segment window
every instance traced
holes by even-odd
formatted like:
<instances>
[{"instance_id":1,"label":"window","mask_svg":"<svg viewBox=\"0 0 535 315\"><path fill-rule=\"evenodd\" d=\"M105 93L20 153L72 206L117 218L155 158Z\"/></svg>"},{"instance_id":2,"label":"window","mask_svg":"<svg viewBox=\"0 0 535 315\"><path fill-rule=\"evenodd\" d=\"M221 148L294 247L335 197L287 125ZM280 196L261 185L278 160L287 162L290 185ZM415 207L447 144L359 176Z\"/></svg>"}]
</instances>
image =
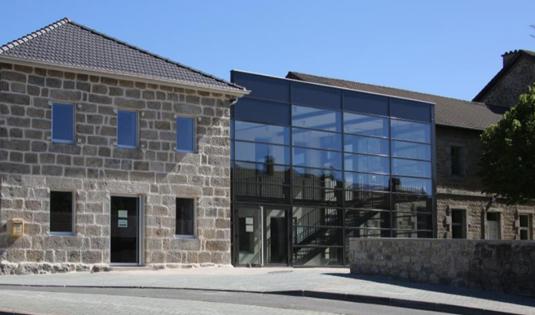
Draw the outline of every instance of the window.
<instances>
[{"instance_id":1,"label":"window","mask_svg":"<svg viewBox=\"0 0 535 315\"><path fill-rule=\"evenodd\" d=\"M195 125L194 118L190 117L176 117L176 151L192 152L196 151L195 150L195 138L196 140Z\"/></svg>"},{"instance_id":2,"label":"window","mask_svg":"<svg viewBox=\"0 0 535 315\"><path fill-rule=\"evenodd\" d=\"M337 132L341 132L341 113L336 111L293 105L292 108L292 125L295 127L318 129Z\"/></svg>"},{"instance_id":3,"label":"window","mask_svg":"<svg viewBox=\"0 0 535 315\"><path fill-rule=\"evenodd\" d=\"M50 232L57 233L73 233L73 192L50 191Z\"/></svg>"},{"instance_id":4,"label":"window","mask_svg":"<svg viewBox=\"0 0 535 315\"><path fill-rule=\"evenodd\" d=\"M451 164L451 175L462 176L464 175L464 169L463 148L459 146L452 146L450 150Z\"/></svg>"},{"instance_id":5,"label":"window","mask_svg":"<svg viewBox=\"0 0 535 315\"><path fill-rule=\"evenodd\" d=\"M430 143L431 139L431 125L426 123L422 123L392 119L391 120L391 137L394 139L412 141L419 142Z\"/></svg>"},{"instance_id":6,"label":"window","mask_svg":"<svg viewBox=\"0 0 535 315\"><path fill-rule=\"evenodd\" d=\"M194 199L176 198L176 235L187 235L194 236Z\"/></svg>"},{"instance_id":7,"label":"window","mask_svg":"<svg viewBox=\"0 0 535 315\"><path fill-rule=\"evenodd\" d=\"M287 145L289 144L289 128L280 126L269 125L247 122L239 121L235 121L234 126L234 138L237 140L260 142Z\"/></svg>"},{"instance_id":8,"label":"window","mask_svg":"<svg viewBox=\"0 0 535 315\"><path fill-rule=\"evenodd\" d=\"M378 137L388 137L389 128L388 123L388 118L372 116L344 112L344 132L347 133Z\"/></svg>"},{"instance_id":9,"label":"window","mask_svg":"<svg viewBox=\"0 0 535 315\"><path fill-rule=\"evenodd\" d=\"M431 146L427 144L423 144L410 142L396 141L392 141L392 156L395 157L414 159L427 160L431 160Z\"/></svg>"},{"instance_id":10,"label":"window","mask_svg":"<svg viewBox=\"0 0 535 315\"><path fill-rule=\"evenodd\" d=\"M463 209L451 209L451 226L452 238L457 239L463 239L467 238L466 223L466 211Z\"/></svg>"},{"instance_id":11,"label":"window","mask_svg":"<svg viewBox=\"0 0 535 315\"><path fill-rule=\"evenodd\" d=\"M124 148L136 148L138 145L138 116L137 112L119 110L117 116L117 146Z\"/></svg>"},{"instance_id":12,"label":"window","mask_svg":"<svg viewBox=\"0 0 535 315\"><path fill-rule=\"evenodd\" d=\"M275 145L267 144L236 141L234 146L235 148L235 160L252 162L256 162L270 164L289 164L290 158L290 152L288 147L279 145Z\"/></svg>"},{"instance_id":13,"label":"window","mask_svg":"<svg viewBox=\"0 0 535 315\"><path fill-rule=\"evenodd\" d=\"M328 150L341 150L342 136L337 133L327 132L297 128L293 128L292 135L293 146L299 146L315 148L323 149Z\"/></svg>"},{"instance_id":14,"label":"window","mask_svg":"<svg viewBox=\"0 0 535 315\"><path fill-rule=\"evenodd\" d=\"M496 212L488 212L486 215L486 224L485 239L492 240L497 240L501 239L501 230L500 217L500 213Z\"/></svg>"},{"instance_id":15,"label":"window","mask_svg":"<svg viewBox=\"0 0 535 315\"><path fill-rule=\"evenodd\" d=\"M57 143L74 143L75 132L74 123L75 114L74 111L74 105L70 104L52 104L52 142Z\"/></svg>"},{"instance_id":16,"label":"window","mask_svg":"<svg viewBox=\"0 0 535 315\"><path fill-rule=\"evenodd\" d=\"M532 230L532 215L528 214L523 214L519 215L519 231L520 239L523 240L529 240L533 239Z\"/></svg>"}]
</instances>

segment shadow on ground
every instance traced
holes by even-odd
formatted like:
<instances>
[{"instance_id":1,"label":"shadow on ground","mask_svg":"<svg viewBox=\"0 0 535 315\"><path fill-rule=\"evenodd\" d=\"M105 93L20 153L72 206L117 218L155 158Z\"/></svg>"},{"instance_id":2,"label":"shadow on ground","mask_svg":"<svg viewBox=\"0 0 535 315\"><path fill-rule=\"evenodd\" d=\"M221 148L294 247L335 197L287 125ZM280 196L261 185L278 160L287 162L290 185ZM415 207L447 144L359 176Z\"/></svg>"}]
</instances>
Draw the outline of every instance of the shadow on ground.
<instances>
[{"instance_id":1,"label":"shadow on ground","mask_svg":"<svg viewBox=\"0 0 535 315\"><path fill-rule=\"evenodd\" d=\"M325 273L325 275L356 279L360 280L386 284L422 290L470 297L520 305L535 307L535 299L530 297L514 295L495 291L485 291L481 289L475 289L460 287L456 287L444 285L433 284L414 282L383 276L365 275L361 275L342 273Z\"/></svg>"}]
</instances>

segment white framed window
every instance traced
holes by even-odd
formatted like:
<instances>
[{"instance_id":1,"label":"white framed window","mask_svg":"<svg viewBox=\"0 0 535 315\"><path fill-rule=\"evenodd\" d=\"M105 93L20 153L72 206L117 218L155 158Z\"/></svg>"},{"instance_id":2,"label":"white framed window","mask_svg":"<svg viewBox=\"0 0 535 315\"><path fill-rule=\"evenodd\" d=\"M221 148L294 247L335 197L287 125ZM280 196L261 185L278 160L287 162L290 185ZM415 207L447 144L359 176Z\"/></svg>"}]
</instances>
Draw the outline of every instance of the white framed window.
<instances>
[{"instance_id":1,"label":"white framed window","mask_svg":"<svg viewBox=\"0 0 535 315\"><path fill-rule=\"evenodd\" d=\"M497 211L488 211L485 216L486 220L485 229L485 239L490 240L500 240L501 238L501 213Z\"/></svg>"},{"instance_id":2,"label":"white framed window","mask_svg":"<svg viewBox=\"0 0 535 315\"><path fill-rule=\"evenodd\" d=\"M532 240L533 238L533 215L531 214L519 214L519 234L520 240Z\"/></svg>"}]
</instances>

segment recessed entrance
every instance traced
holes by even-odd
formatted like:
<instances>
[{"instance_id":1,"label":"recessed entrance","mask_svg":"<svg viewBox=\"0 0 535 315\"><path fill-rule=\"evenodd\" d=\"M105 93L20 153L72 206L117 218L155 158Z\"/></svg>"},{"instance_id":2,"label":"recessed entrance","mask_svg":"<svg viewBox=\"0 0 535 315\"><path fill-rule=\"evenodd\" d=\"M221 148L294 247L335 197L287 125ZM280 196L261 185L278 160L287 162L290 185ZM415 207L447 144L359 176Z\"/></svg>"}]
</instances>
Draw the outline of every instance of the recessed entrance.
<instances>
[{"instance_id":1,"label":"recessed entrance","mask_svg":"<svg viewBox=\"0 0 535 315\"><path fill-rule=\"evenodd\" d=\"M243 265L263 266L268 265L288 265L289 237L288 210L279 208L259 207L241 207L238 211L237 229L238 249L238 264Z\"/></svg>"},{"instance_id":2,"label":"recessed entrance","mask_svg":"<svg viewBox=\"0 0 535 315\"><path fill-rule=\"evenodd\" d=\"M139 197L129 197L111 196L111 238L110 242L111 258L111 263L126 264L140 264L139 248L140 240L140 227L139 229L140 206Z\"/></svg>"}]
</instances>

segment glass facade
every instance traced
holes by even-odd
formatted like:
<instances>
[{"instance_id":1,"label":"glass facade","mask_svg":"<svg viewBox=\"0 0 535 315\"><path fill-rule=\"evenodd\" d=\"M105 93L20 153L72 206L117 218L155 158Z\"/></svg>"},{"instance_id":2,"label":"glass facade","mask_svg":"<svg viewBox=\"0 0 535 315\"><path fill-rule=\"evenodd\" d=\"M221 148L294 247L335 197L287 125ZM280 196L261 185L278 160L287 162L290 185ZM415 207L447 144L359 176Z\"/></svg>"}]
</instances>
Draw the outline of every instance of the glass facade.
<instances>
[{"instance_id":1,"label":"glass facade","mask_svg":"<svg viewBox=\"0 0 535 315\"><path fill-rule=\"evenodd\" d=\"M232 81L252 91L249 95L239 100L232 108L232 197L233 261L235 265L261 265L278 264L301 265L345 265L348 237L433 237L434 206L433 183L434 164L432 152L434 137L433 104L395 98L240 72L232 72Z\"/></svg>"}]
</instances>

